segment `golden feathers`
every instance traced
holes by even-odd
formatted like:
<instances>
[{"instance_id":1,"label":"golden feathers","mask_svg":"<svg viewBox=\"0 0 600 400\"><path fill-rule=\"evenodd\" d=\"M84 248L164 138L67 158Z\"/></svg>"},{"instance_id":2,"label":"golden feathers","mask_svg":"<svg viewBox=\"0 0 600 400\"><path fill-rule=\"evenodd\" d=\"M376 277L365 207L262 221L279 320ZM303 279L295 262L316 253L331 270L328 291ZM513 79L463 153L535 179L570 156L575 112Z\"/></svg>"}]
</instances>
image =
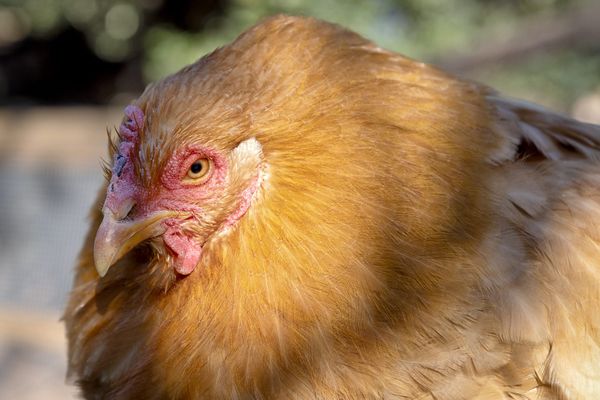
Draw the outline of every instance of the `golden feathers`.
<instances>
[{"instance_id":1,"label":"golden feathers","mask_svg":"<svg viewBox=\"0 0 600 400\"><path fill-rule=\"evenodd\" d=\"M225 235L217 235L207 242L197 271L177 281L162 276L168 256L131 253L115 274L100 281L95 273L88 238L82 254L66 314L71 366L87 398L174 398L415 399L594 398L600 395L598 369L600 330L600 238L597 227L600 217L599 129L531 106L501 98L488 89L456 79L430 67L386 51L340 27L311 19L277 16L250 29L231 44L216 51L174 75L150 86L137 102L148 117L139 150L150 163L149 176L156 177L170 152L193 140L230 152L241 142L254 138L260 145L266 175L247 214ZM94 215L90 238L98 227L100 215Z\"/></svg>"}]
</instances>

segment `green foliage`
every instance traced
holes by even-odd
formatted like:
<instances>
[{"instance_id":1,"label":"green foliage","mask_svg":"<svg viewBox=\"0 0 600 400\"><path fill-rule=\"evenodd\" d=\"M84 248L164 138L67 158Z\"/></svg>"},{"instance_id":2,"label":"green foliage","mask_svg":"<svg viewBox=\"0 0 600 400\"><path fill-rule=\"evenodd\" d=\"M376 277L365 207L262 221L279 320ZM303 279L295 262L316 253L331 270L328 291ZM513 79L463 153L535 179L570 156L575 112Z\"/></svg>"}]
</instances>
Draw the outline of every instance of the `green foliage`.
<instances>
[{"instance_id":1,"label":"green foliage","mask_svg":"<svg viewBox=\"0 0 600 400\"><path fill-rule=\"evenodd\" d=\"M13 19L20 30L34 37L51 37L69 25L84 33L90 46L100 58L110 61L118 62L126 60L132 55L134 48L133 42L139 31L141 21L144 11L148 7L144 1L111 0L0 0L0 12ZM0 46L4 43L0 28ZM20 39L13 35L12 39Z\"/></svg>"},{"instance_id":2,"label":"green foliage","mask_svg":"<svg viewBox=\"0 0 600 400\"><path fill-rule=\"evenodd\" d=\"M553 109L568 111L570 106L581 96L591 92L600 90L600 53L584 54L569 50L555 52L535 54L520 62L510 65L502 65L482 70L475 74L474 78L490 85L512 96L525 99L548 106Z\"/></svg>"},{"instance_id":3,"label":"green foliage","mask_svg":"<svg viewBox=\"0 0 600 400\"><path fill-rule=\"evenodd\" d=\"M465 54L483 38L503 38L534 16L545 15L556 15L586 0L509 0L500 2L492 0L231 0L222 16L214 16L207 20L203 29L198 32L183 31L168 23L152 24L145 17L159 6L162 0L0 0L0 25L3 11L20 24L22 31L34 36L49 36L69 25L85 33L91 47L99 57L109 61L126 61L136 54L143 55L143 70L146 81L155 80L175 71L205 54L235 38L238 34L264 17L279 13L313 16L341 24L358 32L382 46L425 61L456 54ZM500 65L475 71L473 76L516 96L538 99L551 106L564 109L576 98L600 85L600 56L579 51L559 51L534 55L509 65ZM3 32L0 27L0 47Z\"/></svg>"}]
</instances>

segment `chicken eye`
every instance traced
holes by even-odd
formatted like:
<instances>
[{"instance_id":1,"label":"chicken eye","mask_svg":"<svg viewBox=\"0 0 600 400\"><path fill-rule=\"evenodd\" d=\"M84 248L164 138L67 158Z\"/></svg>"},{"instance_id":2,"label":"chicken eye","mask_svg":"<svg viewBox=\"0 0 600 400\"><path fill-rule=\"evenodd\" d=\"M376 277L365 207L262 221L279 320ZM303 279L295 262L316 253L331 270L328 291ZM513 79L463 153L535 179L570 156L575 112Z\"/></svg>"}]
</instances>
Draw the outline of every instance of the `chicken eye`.
<instances>
[{"instance_id":1,"label":"chicken eye","mask_svg":"<svg viewBox=\"0 0 600 400\"><path fill-rule=\"evenodd\" d=\"M202 158L195 161L190 167L187 173L185 180L191 183L199 183L203 181L207 177L210 170L210 162L207 158Z\"/></svg>"}]
</instances>

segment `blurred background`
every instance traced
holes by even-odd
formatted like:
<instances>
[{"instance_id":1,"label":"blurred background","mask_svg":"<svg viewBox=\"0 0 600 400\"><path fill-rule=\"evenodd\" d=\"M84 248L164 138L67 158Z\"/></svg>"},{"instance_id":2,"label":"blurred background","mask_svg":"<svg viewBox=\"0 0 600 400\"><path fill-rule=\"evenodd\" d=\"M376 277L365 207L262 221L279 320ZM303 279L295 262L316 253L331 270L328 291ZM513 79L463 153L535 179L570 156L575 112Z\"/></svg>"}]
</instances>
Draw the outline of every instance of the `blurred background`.
<instances>
[{"instance_id":1,"label":"blurred background","mask_svg":"<svg viewBox=\"0 0 600 400\"><path fill-rule=\"evenodd\" d=\"M235 38L242 31L267 15L285 13L314 16L345 25L385 47L434 64L459 75L486 83L511 96L531 100L586 121L600 123L600 1L593 0L283 0L0 0L0 399L75 399L75 390L65 384L66 357L63 328L59 320L71 282L72 269L85 231L87 211L103 178L99 162L106 150L106 129L118 125L123 107L151 81L159 79Z\"/></svg>"}]
</instances>

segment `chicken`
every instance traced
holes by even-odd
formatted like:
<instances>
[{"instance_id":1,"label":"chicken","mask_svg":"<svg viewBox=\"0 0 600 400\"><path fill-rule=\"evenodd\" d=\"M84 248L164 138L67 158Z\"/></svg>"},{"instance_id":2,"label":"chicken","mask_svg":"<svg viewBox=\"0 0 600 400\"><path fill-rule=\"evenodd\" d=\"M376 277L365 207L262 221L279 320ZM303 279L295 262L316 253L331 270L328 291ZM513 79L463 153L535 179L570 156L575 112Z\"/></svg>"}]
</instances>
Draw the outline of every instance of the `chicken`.
<instances>
[{"instance_id":1,"label":"chicken","mask_svg":"<svg viewBox=\"0 0 600 400\"><path fill-rule=\"evenodd\" d=\"M600 399L600 127L581 123L529 103L503 98L487 87L453 77L434 68L380 48L346 29L310 18L278 16L266 20L241 35L237 40L148 88L127 110L113 144L106 182L92 211L92 222L79 259L73 289L65 313L71 375L89 399Z\"/></svg>"}]
</instances>

